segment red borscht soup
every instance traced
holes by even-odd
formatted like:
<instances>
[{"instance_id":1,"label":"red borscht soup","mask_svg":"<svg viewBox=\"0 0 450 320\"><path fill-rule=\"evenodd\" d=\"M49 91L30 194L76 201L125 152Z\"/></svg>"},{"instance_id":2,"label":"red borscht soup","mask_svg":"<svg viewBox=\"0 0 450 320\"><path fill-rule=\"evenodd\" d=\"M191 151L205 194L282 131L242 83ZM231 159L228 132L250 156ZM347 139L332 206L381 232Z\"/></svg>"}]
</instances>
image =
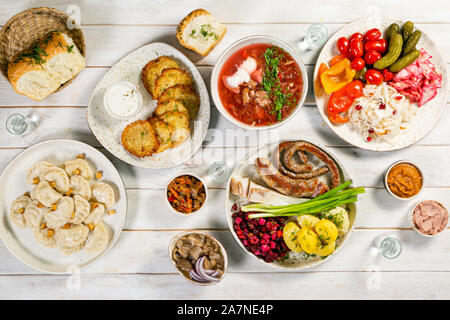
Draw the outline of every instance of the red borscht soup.
<instances>
[{"instance_id":1,"label":"red borscht soup","mask_svg":"<svg viewBox=\"0 0 450 320\"><path fill-rule=\"evenodd\" d=\"M252 126L267 126L287 118L296 107L302 95L303 81L300 69L298 65L291 55L281 48L270 44L252 44L238 50L230 56L224 64L220 72L218 84L218 92L222 103L228 112L239 121Z\"/></svg>"}]
</instances>

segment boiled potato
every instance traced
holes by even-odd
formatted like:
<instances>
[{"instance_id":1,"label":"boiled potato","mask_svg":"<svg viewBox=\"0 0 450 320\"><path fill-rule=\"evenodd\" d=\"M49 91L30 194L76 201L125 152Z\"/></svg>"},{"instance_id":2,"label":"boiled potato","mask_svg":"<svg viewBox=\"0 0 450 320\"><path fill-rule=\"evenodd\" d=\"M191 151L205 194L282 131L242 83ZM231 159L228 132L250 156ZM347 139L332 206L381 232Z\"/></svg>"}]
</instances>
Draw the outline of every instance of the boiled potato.
<instances>
[{"instance_id":1,"label":"boiled potato","mask_svg":"<svg viewBox=\"0 0 450 320\"><path fill-rule=\"evenodd\" d=\"M311 254L315 254L320 247L321 247L321 243L318 235L310 228L306 227L307 228L301 228L300 232L298 234L299 240L301 247L306 253Z\"/></svg>"},{"instance_id":2,"label":"boiled potato","mask_svg":"<svg viewBox=\"0 0 450 320\"><path fill-rule=\"evenodd\" d=\"M329 220L325 219L321 219L314 227L314 229L321 241L325 243L329 243L334 241L337 239L338 235L338 230L335 224Z\"/></svg>"},{"instance_id":3,"label":"boiled potato","mask_svg":"<svg viewBox=\"0 0 450 320\"><path fill-rule=\"evenodd\" d=\"M316 255L322 256L324 257L329 255L334 252L334 251L336 247L336 242L334 241L332 241L318 249L316 252Z\"/></svg>"},{"instance_id":4,"label":"boiled potato","mask_svg":"<svg viewBox=\"0 0 450 320\"><path fill-rule=\"evenodd\" d=\"M283 237L284 241L289 249L295 252L299 252L303 251L300 245L298 236L300 231L300 227L295 223L293 222L289 222L284 226L283 231Z\"/></svg>"},{"instance_id":5,"label":"boiled potato","mask_svg":"<svg viewBox=\"0 0 450 320\"><path fill-rule=\"evenodd\" d=\"M317 217L313 215L302 215L297 218L298 222L298 223L302 228L307 227L314 227L316 223L320 221L321 220Z\"/></svg>"}]
</instances>

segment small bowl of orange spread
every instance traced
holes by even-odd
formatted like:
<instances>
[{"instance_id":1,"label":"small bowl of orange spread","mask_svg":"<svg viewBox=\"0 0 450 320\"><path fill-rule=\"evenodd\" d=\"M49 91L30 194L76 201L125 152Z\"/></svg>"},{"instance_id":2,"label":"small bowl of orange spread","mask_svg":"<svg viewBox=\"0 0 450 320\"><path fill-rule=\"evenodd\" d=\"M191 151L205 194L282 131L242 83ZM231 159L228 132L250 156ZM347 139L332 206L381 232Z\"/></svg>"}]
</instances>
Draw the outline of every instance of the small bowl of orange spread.
<instances>
[{"instance_id":1,"label":"small bowl of orange spread","mask_svg":"<svg viewBox=\"0 0 450 320\"><path fill-rule=\"evenodd\" d=\"M423 188L424 182L424 178L421 170L415 165L411 161L401 160L392 164L385 173L384 182L386 189L390 195L397 199L404 200L411 200L419 195Z\"/></svg>"}]
</instances>

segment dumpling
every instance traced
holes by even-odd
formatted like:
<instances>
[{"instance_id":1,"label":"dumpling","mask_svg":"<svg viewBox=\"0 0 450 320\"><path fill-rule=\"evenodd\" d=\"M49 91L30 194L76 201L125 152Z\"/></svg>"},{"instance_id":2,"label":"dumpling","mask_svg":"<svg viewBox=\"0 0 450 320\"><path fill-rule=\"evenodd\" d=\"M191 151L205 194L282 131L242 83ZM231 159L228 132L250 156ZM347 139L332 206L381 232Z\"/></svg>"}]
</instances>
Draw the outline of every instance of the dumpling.
<instances>
[{"instance_id":1,"label":"dumpling","mask_svg":"<svg viewBox=\"0 0 450 320\"><path fill-rule=\"evenodd\" d=\"M64 166L66 171L69 176L70 177L76 175L80 175L87 180L91 180L93 176L93 174L92 170L90 166L86 160L77 158L78 159L69 160L64 163Z\"/></svg>"},{"instance_id":2,"label":"dumpling","mask_svg":"<svg viewBox=\"0 0 450 320\"><path fill-rule=\"evenodd\" d=\"M115 197L113 188L108 184L104 182L95 182L92 188L92 197L97 201L102 203L108 208L112 207L115 203Z\"/></svg>"},{"instance_id":3,"label":"dumpling","mask_svg":"<svg viewBox=\"0 0 450 320\"><path fill-rule=\"evenodd\" d=\"M40 203L36 200L32 200L25 210L24 215L24 217L26 221L27 226L33 229L40 228L43 222L44 212L48 210L50 210L41 204L40 206L39 204Z\"/></svg>"},{"instance_id":4,"label":"dumpling","mask_svg":"<svg viewBox=\"0 0 450 320\"><path fill-rule=\"evenodd\" d=\"M64 169L54 166L56 167L51 167L44 170L40 178L48 182L52 185L53 182L54 184L54 188L58 191L63 194L66 194L69 188L69 179Z\"/></svg>"},{"instance_id":5,"label":"dumpling","mask_svg":"<svg viewBox=\"0 0 450 320\"><path fill-rule=\"evenodd\" d=\"M54 165L48 162L44 161L36 162L33 166L28 169L26 177L26 180L28 184L34 184L34 178L40 178L44 171L50 167L54 167Z\"/></svg>"},{"instance_id":6,"label":"dumpling","mask_svg":"<svg viewBox=\"0 0 450 320\"><path fill-rule=\"evenodd\" d=\"M87 253L91 253L100 252L104 250L108 245L110 241L112 231L109 226L102 221L96 224L94 229L84 248Z\"/></svg>"},{"instance_id":7,"label":"dumpling","mask_svg":"<svg viewBox=\"0 0 450 320\"><path fill-rule=\"evenodd\" d=\"M84 220L84 224L89 225L89 224L94 225L98 223L103 217L105 213L105 207L100 203L96 203L92 204L92 209L88 217Z\"/></svg>"},{"instance_id":8,"label":"dumpling","mask_svg":"<svg viewBox=\"0 0 450 320\"><path fill-rule=\"evenodd\" d=\"M75 206L74 214L71 218L70 222L74 224L81 224L88 216L90 212L90 204L86 199L79 195L75 195L73 198L74 202L74 208Z\"/></svg>"},{"instance_id":9,"label":"dumpling","mask_svg":"<svg viewBox=\"0 0 450 320\"><path fill-rule=\"evenodd\" d=\"M63 197L60 193L54 190L47 181L42 181L30 192L31 199L36 200L37 200L47 207L50 207L52 203L55 203Z\"/></svg>"},{"instance_id":10,"label":"dumpling","mask_svg":"<svg viewBox=\"0 0 450 320\"><path fill-rule=\"evenodd\" d=\"M75 175L70 178L70 186L72 193L72 194L79 195L86 199L86 200L90 200L91 198L91 189L90 184L86 179L79 175Z\"/></svg>"},{"instance_id":11,"label":"dumpling","mask_svg":"<svg viewBox=\"0 0 450 320\"><path fill-rule=\"evenodd\" d=\"M26 222L24 214L26 208L27 208L31 201L30 197L23 195L12 202L10 209L10 220L19 227L22 228L26 227Z\"/></svg>"},{"instance_id":12,"label":"dumpling","mask_svg":"<svg viewBox=\"0 0 450 320\"><path fill-rule=\"evenodd\" d=\"M84 225L72 225L67 228L63 228L56 230L55 234L56 240L57 245L60 251L65 255L70 255L80 251L83 247L86 241L89 234L89 228Z\"/></svg>"},{"instance_id":13,"label":"dumpling","mask_svg":"<svg viewBox=\"0 0 450 320\"><path fill-rule=\"evenodd\" d=\"M47 228L36 228L38 229L34 229L34 235L37 242L42 245L48 248L52 248L56 247L56 239L54 234L55 232L54 230Z\"/></svg>"},{"instance_id":14,"label":"dumpling","mask_svg":"<svg viewBox=\"0 0 450 320\"><path fill-rule=\"evenodd\" d=\"M74 200L70 197L64 197L56 203L56 210L48 210L44 212L44 216L46 223L49 228L54 229L61 227L68 223L72 217L74 212Z\"/></svg>"}]
</instances>

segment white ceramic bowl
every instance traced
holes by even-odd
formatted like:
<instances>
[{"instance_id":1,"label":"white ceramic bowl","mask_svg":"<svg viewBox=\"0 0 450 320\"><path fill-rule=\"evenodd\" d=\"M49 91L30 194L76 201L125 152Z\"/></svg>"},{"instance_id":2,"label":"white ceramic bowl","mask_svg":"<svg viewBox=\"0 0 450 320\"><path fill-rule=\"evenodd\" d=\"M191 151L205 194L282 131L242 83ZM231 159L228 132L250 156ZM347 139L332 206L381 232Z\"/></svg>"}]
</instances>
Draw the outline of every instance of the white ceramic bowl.
<instances>
[{"instance_id":1,"label":"white ceramic bowl","mask_svg":"<svg viewBox=\"0 0 450 320\"><path fill-rule=\"evenodd\" d=\"M390 165L386 171L384 177L384 184L385 188L390 195L398 200L407 201L417 198L422 192L424 188L424 175L420 168L415 164L411 161L407 160L399 160ZM403 163L412 165L417 168L420 173L422 177L422 183L420 191L415 195L411 197L407 198L403 198L396 195L391 191L388 185L387 180L390 170L396 165L402 163Z\"/></svg>"},{"instance_id":2,"label":"white ceramic bowl","mask_svg":"<svg viewBox=\"0 0 450 320\"><path fill-rule=\"evenodd\" d=\"M202 286L207 286L216 284L222 281L227 271L228 263L228 257L225 249L221 243L215 238L207 233L200 231L185 231L174 236L169 243L168 252L169 257L174 267L181 276L188 281L194 284ZM172 253L177 241L182 237L191 234L202 234L213 239L217 243L221 249L221 253L224 259L224 271L222 276L218 282L198 282L191 279L185 276L177 267L175 262L172 257Z\"/></svg>"},{"instance_id":3,"label":"white ceramic bowl","mask_svg":"<svg viewBox=\"0 0 450 320\"><path fill-rule=\"evenodd\" d=\"M172 212L178 215L185 216L191 216L195 215L204 210L205 205L208 199L208 189L206 184L204 180L197 175L192 173L187 172L183 172L177 174L168 180L165 190L165 196L164 194L165 201L167 205L171 211ZM184 175L188 175L196 178L201 181L205 189L205 199L203 205L197 210L193 212L186 214L180 212L174 209L170 203L167 196L168 187L171 182L176 178Z\"/></svg>"},{"instance_id":4,"label":"white ceramic bowl","mask_svg":"<svg viewBox=\"0 0 450 320\"><path fill-rule=\"evenodd\" d=\"M413 206L408 215L408 219L411 226L414 231L418 234L424 237L431 238L437 237L438 236L444 233L447 228L447 226L440 232L434 235L428 235L423 233L418 230L413 221L413 214L415 209L418 205L427 200L423 200L418 202ZM438 203L444 208L445 208L447 212L447 217L448 215L448 211L443 204L435 200L432 200Z\"/></svg>"},{"instance_id":5,"label":"white ceramic bowl","mask_svg":"<svg viewBox=\"0 0 450 320\"><path fill-rule=\"evenodd\" d=\"M256 35L252 36L249 36L235 42L226 49L219 57L214 67L212 72L210 85L212 98L216 107L224 117L234 124L242 128L249 130L258 130L271 129L279 126L291 119L304 103L308 90L308 78L305 66L295 50L283 41L272 37L261 35ZM221 70L224 64L232 54L233 54L238 50L252 44L258 44L260 43L271 44L279 47L288 52L297 63L301 71L303 82L303 87L301 96L295 108L288 117L276 123L265 126L252 126L239 121L235 118L226 110L221 101L218 91L218 83Z\"/></svg>"},{"instance_id":6,"label":"white ceramic bowl","mask_svg":"<svg viewBox=\"0 0 450 320\"><path fill-rule=\"evenodd\" d=\"M105 93L103 97L103 103L105 108L110 115L114 118L124 120L129 119L136 115L140 110L142 106L142 95L139 89L132 83L128 81L119 81L109 86ZM122 116L118 115L111 110L110 105L110 101L113 90L114 90L121 86L126 87L132 89L136 92L138 99L138 105L135 111L132 113L126 116Z\"/></svg>"}]
</instances>

